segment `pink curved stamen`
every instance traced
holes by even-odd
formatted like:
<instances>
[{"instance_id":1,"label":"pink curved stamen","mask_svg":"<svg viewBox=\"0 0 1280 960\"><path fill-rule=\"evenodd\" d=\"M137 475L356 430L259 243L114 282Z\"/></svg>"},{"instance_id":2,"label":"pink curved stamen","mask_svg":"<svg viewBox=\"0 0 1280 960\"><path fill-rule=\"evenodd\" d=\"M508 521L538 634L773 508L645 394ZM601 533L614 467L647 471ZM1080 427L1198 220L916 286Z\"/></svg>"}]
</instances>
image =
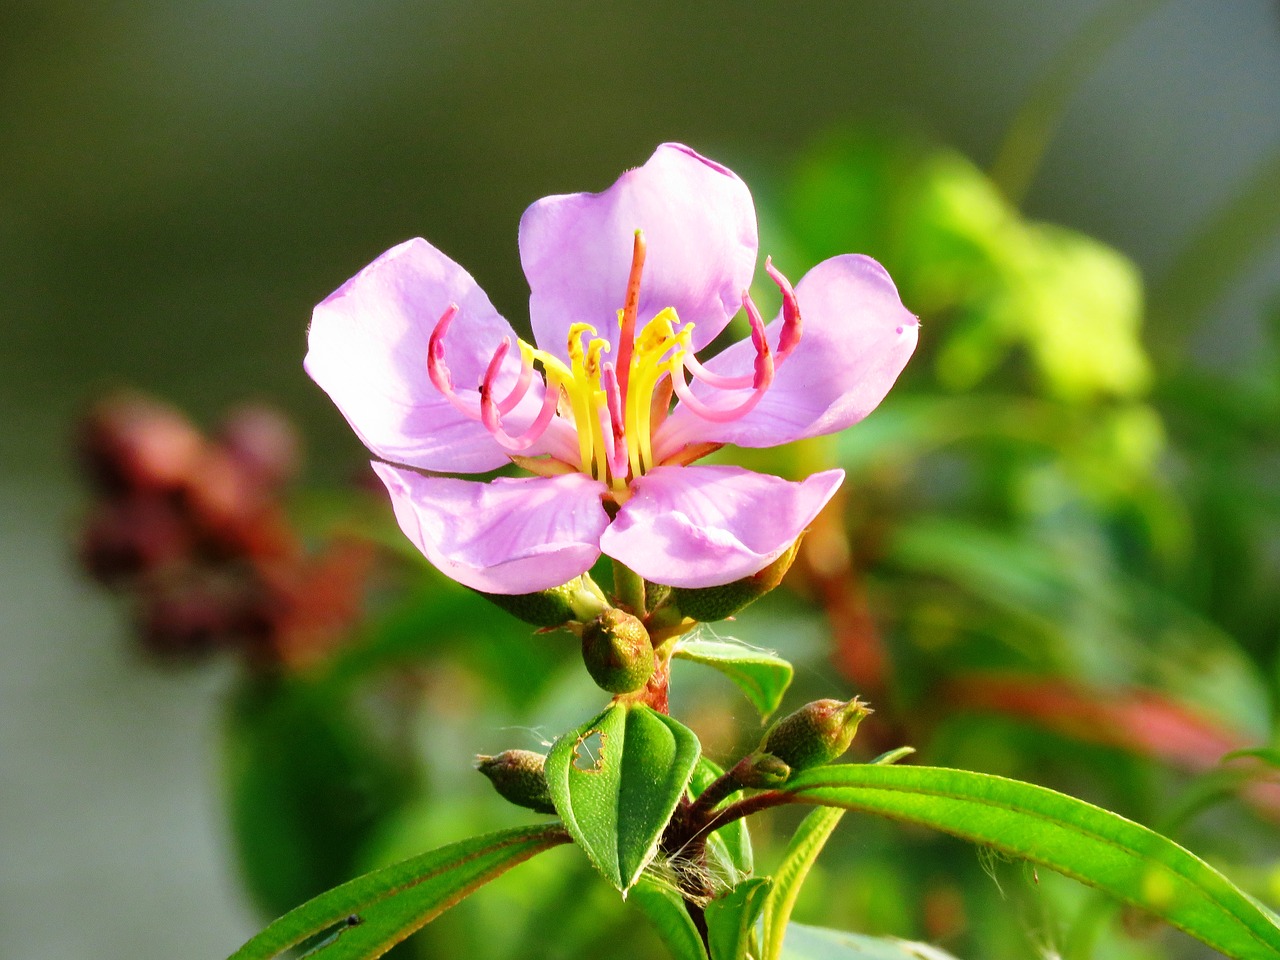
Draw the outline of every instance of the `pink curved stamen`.
<instances>
[{"instance_id":1,"label":"pink curved stamen","mask_svg":"<svg viewBox=\"0 0 1280 960\"><path fill-rule=\"evenodd\" d=\"M501 424L501 405L492 399L492 391L495 380L511 344L510 337L504 337L489 364L479 390L482 423L501 447L513 452L519 452L527 449L540 439L547 430L555 416L560 394L559 388L548 384L540 411L535 419L523 433L513 436L506 433Z\"/></svg>"},{"instance_id":2,"label":"pink curved stamen","mask_svg":"<svg viewBox=\"0 0 1280 960\"><path fill-rule=\"evenodd\" d=\"M457 303L451 303L437 322L429 340L427 366L430 381L455 409L470 419L482 420L482 411L462 398L455 390L452 375L445 361L445 349L444 338L459 310ZM497 403L498 412L505 415L515 408L523 399L532 383L534 370L532 364L522 355L521 371L513 388L507 396ZM497 353L499 367L510 347L510 338L504 338L504 343L498 348L501 358ZM491 360L490 369L495 364Z\"/></svg>"},{"instance_id":3,"label":"pink curved stamen","mask_svg":"<svg viewBox=\"0 0 1280 960\"><path fill-rule=\"evenodd\" d=\"M764 325L758 309L746 291L743 292L743 306L747 313L752 332L751 336L756 352L755 370L753 374L730 376L715 373L700 363L691 352L686 354L683 361L685 367L694 378L712 387L720 389L742 389L755 387L761 376L763 363L773 363L769 358L769 349L764 334ZM772 377L772 368L767 376Z\"/></svg>"},{"instance_id":4,"label":"pink curved stamen","mask_svg":"<svg viewBox=\"0 0 1280 960\"><path fill-rule=\"evenodd\" d=\"M765 270L781 292L783 308L783 326L780 335L775 363L780 364L789 356L801 339L802 333L802 322L797 299L790 283L784 275L773 266L770 257L766 257Z\"/></svg>"},{"instance_id":5,"label":"pink curved stamen","mask_svg":"<svg viewBox=\"0 0 1280 960\"><path fill-rule=\"evenodd\" d=\"M742 403L730 408L709 407L693 394L685 380L683 372L688 366L690 356L686 355L682 361L682 367L672 372L671 381L674 391L682 405L687 405L693 413L703 419L715 422L729 422L740 418L754 408L771 384L774 377L774 361L766 339L763 321L758 310L748 295L744 293L744 304L752 330L752 343L756 350L755 374L743 386L750 386L753 392ZM733 378L742 381L748 378Z\"/></svg>"},{"instance_id":6,"label":"pink curved stamen","mask_svg":"<svg viewBox=\"0 0 1280 960\"><path fill-rule=\"evenodd\" d=\"M611 428L605 434L609 468L612 476L620 480L626 477L629 464L628 450L625 433L625 423L623 415L623 404L620 385L614 365L606 362L602 366L602 381L606 398L606 406Z\"/></svg>"},{"instance_id":7,"label":"pink curved stamen","mask_svg":"<svg viewBox=\"0 0 1280 960\"><path fill-rule=\"evenodd\" d=\"M482 416L480 409L469 404L455 392L451 374L445 362L444 336L459 311L457 303L451 303L438 320L429 340L427 362L427 368L430 381L454 408L470 419L480 420Z\"/></svg>"}]
</instances>

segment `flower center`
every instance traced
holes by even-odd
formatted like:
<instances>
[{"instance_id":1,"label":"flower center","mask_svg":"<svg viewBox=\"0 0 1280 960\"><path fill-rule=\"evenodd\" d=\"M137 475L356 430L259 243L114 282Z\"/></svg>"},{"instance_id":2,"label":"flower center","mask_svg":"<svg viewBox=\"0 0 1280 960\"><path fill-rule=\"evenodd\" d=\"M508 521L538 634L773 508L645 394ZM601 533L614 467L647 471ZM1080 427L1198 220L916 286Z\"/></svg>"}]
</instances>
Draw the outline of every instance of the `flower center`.
<instances>
[{"instance_id":1,"label":"flower center","mask_svg":"<svg viewBox=\"0 0 1280 960\"><path fill-rule=\"evenodd\" d=\"M636 230L631 270L623 308L618 311L619 337L617 363L604 358L613 348L590 323L572 323L566 343L569 362L520 340L521 371L512 389L501 399L495 396L496 380L512 344L505 337L492 357L478 388L479 406L456 393L445 360L444 337L459 309L451 304L432 331L427 364L431 381L455 408L470 418L480 420L499 444L515 455L532 447L558 419L569 423L577 437L577 469L608 484L615 494L624 494L630 481L656 466L651 438L671 410L672 397L701 419L719 423L738 419L753 409L773 381L776 366L788 356L800 339L801 321L794 294L788 281L766 259L766 269L783 296L783 322L776 350L769 348L761 315L746 290L741 294L755 356L752 373L734 376L715 373L696 360L692 339L695 323L681 321L673 307L663 308L636 332L640 286L646 250L643 234ZM524 431L513 436L504 429L502 421L526 396L535 376L535 364L541 367L546 389L539 413ZM695 392L691 379L704 385Z\"/></svg>"}]
</instances>

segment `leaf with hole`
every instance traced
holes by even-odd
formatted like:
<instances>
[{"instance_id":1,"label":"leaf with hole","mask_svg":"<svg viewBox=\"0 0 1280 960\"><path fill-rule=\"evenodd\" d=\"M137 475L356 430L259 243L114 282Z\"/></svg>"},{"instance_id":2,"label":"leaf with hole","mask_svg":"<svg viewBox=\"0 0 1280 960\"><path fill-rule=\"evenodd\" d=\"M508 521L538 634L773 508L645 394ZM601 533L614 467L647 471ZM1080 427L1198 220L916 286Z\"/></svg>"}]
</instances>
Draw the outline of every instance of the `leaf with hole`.
<instances>
[{"instance_id":1,"label":"leaf with hole","mask_svg":"<svg viewBox=\"0 0 1280 960\"><path fill-rule=\"evenodd\" d=\"M776 711L792 679L794 670L791 664L771 651L755 648L732 639L681 639L672 653L676 657L707 665L717 670L739 687L760 713L763 722Z\"/></svg>"},{"instance_id":2,"label":"leaf with hole","mask_svg":"<svg viewBox=\"0 0 1280 960\"><path fill-rule=\"evenodd\" d=\"M465 840L364 875L339 886L288 912L240 948L229 960L270 960L303 943L330 934L305 955L316 960L373 960L486 883L530 857L570 839L560 823L513 829Z\"/></svg>"},{"instance_id":3,"label":"leaf with hole","mask_svg":"<svg viewBox=\"0 0 1280 960\"><path fill-rule=\"evenodd\" d=\"M1094 886L1163 919L1236 960L1277 960L1280 956L1280 926L1271 914L1209 865L1164 836L1113 813L1049 789L995 776L942 768L857 765L819 767L796 775L785 788L799 801L873 813L938 829L1032 862Z\"/></svg>"},{"instance_id":4,"label":"leaf with hole","mask_svg":"<svg viewBox=\"0 0 1280 960\"><path fill-rule=\"evenodd\" d=\"M623 893L630 889L656 852L662 834L688 784L701 751L696 736L682 724L643 705L615 703L587 723L559 738L548 753L545 770L551 798L568 831L603 875Z\"/></svg>"}]
</instances>

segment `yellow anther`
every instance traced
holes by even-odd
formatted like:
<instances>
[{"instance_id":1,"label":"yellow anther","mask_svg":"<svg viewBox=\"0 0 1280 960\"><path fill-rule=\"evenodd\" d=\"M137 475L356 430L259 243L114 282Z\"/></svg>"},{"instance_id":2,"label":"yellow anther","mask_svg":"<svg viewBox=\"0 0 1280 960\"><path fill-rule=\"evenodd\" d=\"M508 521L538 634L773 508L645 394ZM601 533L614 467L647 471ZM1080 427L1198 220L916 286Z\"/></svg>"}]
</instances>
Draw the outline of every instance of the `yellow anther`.
<instances>
[{"instance_id":1,"label":"yellow anther","mask_svg":"<svg viewBox=\"0 0 1280 960\"><path fill-rule=\"evenodd\" d=\"M611 350L610 342L601 338L596 338L589 341L585 363L585 370L591 385L595 389L600 389L600 355Z\"/></svg>"}]
</instances>

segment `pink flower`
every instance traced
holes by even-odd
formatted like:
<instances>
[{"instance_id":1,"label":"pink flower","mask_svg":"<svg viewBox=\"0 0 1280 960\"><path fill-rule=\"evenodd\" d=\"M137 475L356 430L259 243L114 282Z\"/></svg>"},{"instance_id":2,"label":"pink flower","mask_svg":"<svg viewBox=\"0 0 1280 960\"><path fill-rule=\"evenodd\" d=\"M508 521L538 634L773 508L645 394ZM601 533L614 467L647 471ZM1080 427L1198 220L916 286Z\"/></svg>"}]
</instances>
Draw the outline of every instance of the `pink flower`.
<instances>
[{"instance_id":1,"label":"pink flower","mask_svg":"<svg viewBox=\"0 0 1280 960\"><path fill-rule=\"evenodd\" d=\"M864 255L835 256L812 269L795 288L766 260L765 268L783 295L781 315L766 327L748 292L757 259L757 228L750 192L731 171L678 144L666 144L603 193L550 196L530 206L520 222L519 241L536 347L520 341L467 271L421 238L391 248L314 309L305 367L380 460L372 465L389 490L402 530L442 572L464 584L491 593L520 594L557 586L588 570L602 552L651 581L681 587L714 587L757 572L782 554L824 506L843 480L842 470L825 471L797 483L731 466L688 465L723 444L763 448L841 430L865 417L884 397L914 349L918 327L882 266ZM744 309L753 334L702 364L695 357ZM535 475L482 482L434 475L486 473L513 460Z\"/></svg>"}]
</instances>

